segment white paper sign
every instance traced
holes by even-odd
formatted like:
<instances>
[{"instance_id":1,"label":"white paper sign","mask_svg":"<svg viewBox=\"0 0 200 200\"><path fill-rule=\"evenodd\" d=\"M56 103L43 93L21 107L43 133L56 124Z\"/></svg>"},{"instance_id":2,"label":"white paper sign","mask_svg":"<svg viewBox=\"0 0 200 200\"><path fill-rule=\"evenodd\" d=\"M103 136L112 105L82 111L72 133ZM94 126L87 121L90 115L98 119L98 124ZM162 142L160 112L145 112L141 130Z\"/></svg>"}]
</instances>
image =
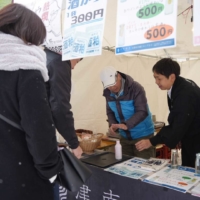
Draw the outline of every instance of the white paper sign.
<instances>
[{"instance_id":1,"label":"white paper sign","mask_svg":"<svg viewBox=\"0 0 200 200\"><path fill-rule=\"evenodd\" d=\"M34 6L33 11L38 14L38 15L42 20L45 26L47 31L47 35L45 43L45 46L53 48L55 48L62 45L61 23L61 18L62 4L62 0L39 0L41 1L36 1Z\"/></svg>"},{"instance_id":2,"label":"white paper sign","mask_svg":"<svg viewBox=\"0 0 200 200\"><path fill-rule=\"evenodd\" d=\"M177 4L177 0L133 0L118 0L117 22L116 43L116 54L121 54L152 50L163 48L176 47L176 34Z\"/></svg>"},{"instance_id":3,"label":"white paper sign","mask_svg":"<svg viewBox=\"0 0 200 200\"><path fill-rule=\"evenodd\" d=\"M104 24L106 11L106 6L107 0L67 0L66 7L66 11L64 29L64 34L62 50L62 60L68 60L77 58L81 58L89 56L100 55L102 50L102 41L104 28Z\"/></svg>"},{"instance_id":4,"label":"white paper sign","mask_svg":"<svg viewBox=\"0 0 200 200\"><path fill-rule=\"evenodd\" d=\"M194 0L193 9L194 13L193 11L193 45L195 46L199 46L200 44L200 28L199 24L200 14L200 1L198 0Z\"/></svg>"}]
</instances>

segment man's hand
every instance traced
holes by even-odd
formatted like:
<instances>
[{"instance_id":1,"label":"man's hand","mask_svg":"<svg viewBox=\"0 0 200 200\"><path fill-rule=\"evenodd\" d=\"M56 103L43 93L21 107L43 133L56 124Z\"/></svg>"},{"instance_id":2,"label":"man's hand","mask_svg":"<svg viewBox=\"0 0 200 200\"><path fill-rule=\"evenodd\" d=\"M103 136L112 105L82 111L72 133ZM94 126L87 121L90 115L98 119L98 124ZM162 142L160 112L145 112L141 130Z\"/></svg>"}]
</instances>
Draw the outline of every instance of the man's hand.
<instances>
[{"instance_id":1,"label":"man's hand","mask_svg":"<svg viewBox=\"0 0 200 200\"><path fill-rule=\"evenodd\" d=\"M83 152L80 146L79 145L76 149L72 149L72 151L77 158L80 159Z\"/></svg>"},{"instance_id":2,"label":"man's hand","mask_svg":"<svg viewBox=\"0 0 200 200\"><path fill-rule=\"evenodd\" d=\"M109 132L112 134L117 134L114 132L118 129L114 127L113 124L112 124L109 129Z\"/></svg>"},{"instance_id":3,"label":"man's hand","mask_svg":"<svg viewBox=\"0 0 200 200\"><path fill-rule=\"evenodd\" d=\"M124 124L112 124L112 127L116 129L120 129L127 130L128 129L126 125Z\"/></svg>"},{"instance_id":4,"label":"man's hand","mask_svg":"<svg viewBox=\"0 0 200 200\"><path fill-rule=\"evenodd\" d=\"M109 129L110 133L113 134L117 134L114 132L118 129L128 130L126 129L128 129L126 125L124 124L112 124Z\"/></svg>"},{"instance_id":5,"label":"man's hand","mask_svg":"<svg viewBox=\"0 0 200 200\"><path fill-rule=\"evenodd\" d=\"M152 145L149 139L146 139L142 140L138 142L135 144L136 148L138 151L143 151L141 150L147 149L152 146Z\"/></svg>"}]
</instances>

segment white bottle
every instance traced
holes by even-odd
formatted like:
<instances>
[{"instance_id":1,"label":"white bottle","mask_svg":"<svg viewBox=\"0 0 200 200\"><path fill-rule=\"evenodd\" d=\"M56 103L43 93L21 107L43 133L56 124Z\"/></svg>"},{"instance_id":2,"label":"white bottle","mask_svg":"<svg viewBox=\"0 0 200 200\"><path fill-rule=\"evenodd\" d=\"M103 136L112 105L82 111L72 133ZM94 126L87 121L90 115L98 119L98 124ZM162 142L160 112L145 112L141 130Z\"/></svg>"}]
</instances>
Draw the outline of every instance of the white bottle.
<instances>
[{"instance_id":1,"label":"white bottle","mask_svg":"<svg viewBox=\"0 0 200 200\"><path fill-rule=\"evenodd\" d=\"M115 150L115 159L120 160L122 159L122 148L119 140L116 141Z\"/></svg>"}]
</instances>

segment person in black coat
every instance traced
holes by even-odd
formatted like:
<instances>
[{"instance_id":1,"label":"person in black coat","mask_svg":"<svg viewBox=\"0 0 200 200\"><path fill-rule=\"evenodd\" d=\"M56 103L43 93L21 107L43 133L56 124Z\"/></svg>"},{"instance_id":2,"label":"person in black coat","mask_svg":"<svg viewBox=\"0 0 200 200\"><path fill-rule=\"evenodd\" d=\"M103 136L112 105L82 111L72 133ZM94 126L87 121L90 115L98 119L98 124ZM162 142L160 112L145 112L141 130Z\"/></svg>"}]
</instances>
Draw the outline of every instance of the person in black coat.
<instances>
[{"instance_id":1,"label":"person in black coat","mask_svg":"<svg viewBox=\"0 0 200 200\"><path fill-rule=\"evenodd\" d=\"M79 147L79 142L75 132L73 114L71 110L70 98L71 96L71 69L74 69L75 65L82 59L76 59L69 61L62 61L62 57L61 54L56 53L45 48L47 59L47 67L49 76L49 80L46 84L47 92L55 126L58 131L64 138L67 142L72 150L74 154L77 158L81 158L82 150L80 146Z\"/></svg>"},{"instance_id":2,"label":"person in black coat","mask_svg":"<svg viewBox=\"0 0 200 200\"><path fill-rule=\"evenodd\" d=\"M137 149L140 151L153 145L154 146L158 144L166 144L170 148L175 148L178 143L181 142L182 156L182 165L185 166L194 167L195 163L196 153L200 153L200 88L192 81L179 76L180 74L180 67L178 63L169 58L164 58L159 61L154 65L153 69L154 77L158 86L162 90L168 90L168 104L170 112L168 118L169 125L162 128L158 134L149 140L142 140L136 144Z\"/></svg>"},{"instance_id":3,"label":"person in black coat","mask_svg":"<svg viewBox=\"0 0 200 200\"><path fill-rule=\"evenodd\" d=\"M74 126L74 121L73 114L71 110L70 97L71 99L71 69L74 69L75 65L82 59L76 59L69 61L62 61L62 57L61 54L53 52L53 51L46 48L44 50L46 54L47 60L47 65L49 80L46 84L47 93L49 102L51 109L54 122L55 126L58 131L63 137L67 142L72 151L77 158L80 158L82 154L82 150L79 144L78 138L77 138ZM54 193L55 197L54 200L59 200L59 194L58 190L59 186L56 182L54 189Z\"/></svg>"},{"instance_id":4,"label":"person in black coat","mask_svg":"<svg viewBox=\"0 0 200 200\"><path fill-rule=\"evenodd\" d=\"M41 20L34 12L19 4L10 4L0 10L0 102L0 114L17 124L21 125L23 132L1 119L0 120L0 199L5 200L53 200L54 196L52 183L63 168L63 163L57 152L57 145L54 125L46 93L45 82L48 81L48 73L46 67L46 59L44 51L37 46L42 44L46 36L46 30Z\"/></svg>"}]
</instances>

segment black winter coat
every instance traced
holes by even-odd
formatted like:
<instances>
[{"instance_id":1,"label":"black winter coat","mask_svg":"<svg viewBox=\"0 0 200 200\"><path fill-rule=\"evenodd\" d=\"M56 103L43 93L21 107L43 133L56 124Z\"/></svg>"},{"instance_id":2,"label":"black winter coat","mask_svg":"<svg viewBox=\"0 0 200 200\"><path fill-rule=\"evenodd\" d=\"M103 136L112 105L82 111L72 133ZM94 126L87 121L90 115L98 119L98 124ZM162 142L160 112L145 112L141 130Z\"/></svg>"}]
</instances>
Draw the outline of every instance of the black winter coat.
<instances>
[{"instance_id":1,"label":"black winter coat","mask_svg":"<svg viewBox=\"0 0 200 200\"><path fill-rule=\"evenodd\" d=\"M49 77L49 80L46 85L47 85L47 89L49 101L52 112L53 118L56 128L58 131L64 138L72 149L76 149L79 145L79 143L75 132L74 125L74 121L73 114L71 111L70 96L71 98L71 66L70 61L62 61L62 56L47 49L45 49L45 50L47 57L47 65Z\"/></svg>"},{"instance_id":2,"label":"black winter coat","mask_svg":"<svg viewBox=\"0 0 200 200\"><path fill-rule=\"evenodd\" d=\"M46 90L44 81L40 71L36 70L23 70L22 69L15 71L0 71L0 114L21 125L24 130L24 132L17 129L0 119L0 200L53 200L53 188L48 179L58 173L62 169L62 164L57 152L57 145L55 135L55 130L47 98Z\"/></svg>"},{"instance_id":3,"label":"black winter coat","mask_svg":"<svg viewBox=\"0 0 200 200\"><path fill-rule=\"evenodd\" d=\"M196 153L200 153L200 89L193 81L185 79L181 77L177 77L175 81L172 88L171 95L171 100L168 96L168 102L170 113L168 119L169 125L162 128L160 132L154 137L150 139L152 145L162 144L166 144L168 147L173 148L181 141L182 149L182 165L185 166L195 167L195 161Z\"/></svg>"}]
</instances>

